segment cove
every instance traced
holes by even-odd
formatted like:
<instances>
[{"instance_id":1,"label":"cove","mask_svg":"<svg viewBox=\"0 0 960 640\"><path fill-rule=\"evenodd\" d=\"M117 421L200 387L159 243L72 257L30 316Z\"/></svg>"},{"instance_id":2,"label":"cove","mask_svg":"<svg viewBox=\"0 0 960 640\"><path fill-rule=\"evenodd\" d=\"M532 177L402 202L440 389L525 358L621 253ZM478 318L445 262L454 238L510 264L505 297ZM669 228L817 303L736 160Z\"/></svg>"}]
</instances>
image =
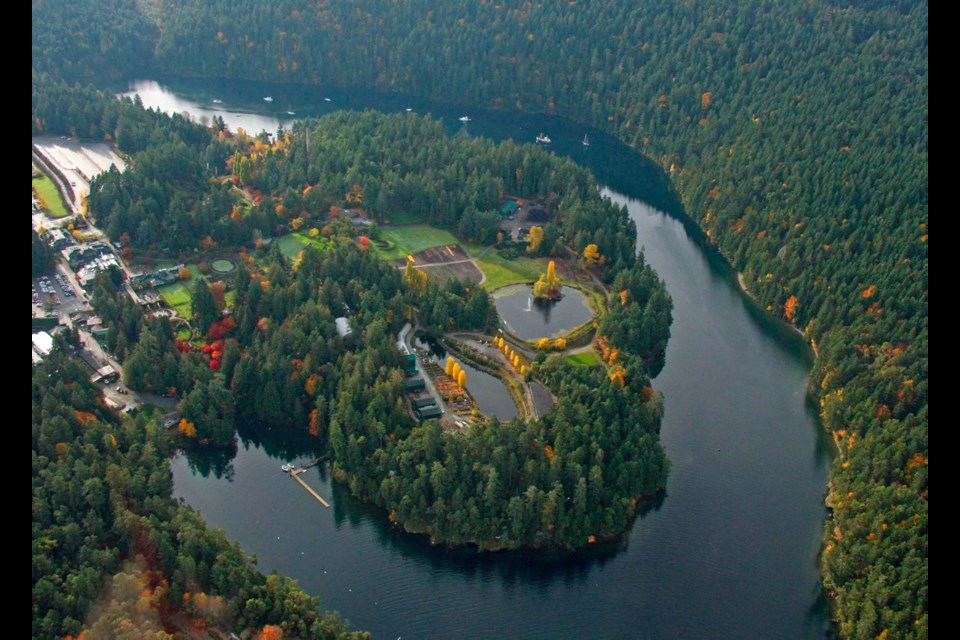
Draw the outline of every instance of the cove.
<instances>
[{"instance_id":1,"label":"cove","mask_svg":"<svg viewBox=\"0 0 960 640\"><path fill-rule=\"evenodd\" d=\"M666 398L661 437L672 463L666 496L659 506L637 520L620 545L562 559L520 554L476 555L431 547L425 539L392 530L381 511L355 502L317 466L302 477L334 506L326 510L278 468L285 461L310 459L315 453L293 434L240 425L242 444L233 460L172 461L175 493L259 559L260 569L285 572L354 624L382 638L823 638L828 628L816 565L830 457L829 437L820 430L806 399L808 364L797 342L784 338L773 323L759 320L722 263L702 247L696 232L647 160L599 132L549 116L494 113L369 92L240 83L177 80L157 86L180 101L178 110L200 114L214 92L246 119L265 94L289 101L297 115L320 115L333 106L432 113L456 133L530 142L540 130L552 138L554 152L569 155L594 171L606 194L629 210L648 261L665 280L675 306L665 368L653 383ZM457 120L467 112L472 118L466 126ZM591 147L579 144L588 131Z\"/></svg>"}]
</instances>

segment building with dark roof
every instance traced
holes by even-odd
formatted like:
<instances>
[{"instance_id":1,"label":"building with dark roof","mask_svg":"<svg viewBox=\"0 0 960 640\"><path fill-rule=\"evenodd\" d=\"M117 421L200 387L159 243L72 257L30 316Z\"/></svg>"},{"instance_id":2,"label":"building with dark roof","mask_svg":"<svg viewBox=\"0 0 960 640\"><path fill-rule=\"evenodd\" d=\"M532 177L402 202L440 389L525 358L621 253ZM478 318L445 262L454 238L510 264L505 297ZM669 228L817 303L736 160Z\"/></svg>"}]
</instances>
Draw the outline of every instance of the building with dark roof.
<instances>
[{"instance_id":1,"label":"building with dark roof","mask_svg":"<svg viewBox=\"0 0 960 640\"><path fill-rule=\"evenodd\" d=\"M436 401L433 396L427 395L413 400L413 405L415 409L421 409L432 405L436 405Z\"/></svg>"},{"instance_id":2,"label":"building with dark roof","mask_svg":"<svg viewBox=\"0 0 960 640\"><path fill-rule=\"evenodd\" d=\"M421 420L426 420L440 417L443 412L439 407L434 405L417 410L418 415Z\"/></svg>"}]
</instances>

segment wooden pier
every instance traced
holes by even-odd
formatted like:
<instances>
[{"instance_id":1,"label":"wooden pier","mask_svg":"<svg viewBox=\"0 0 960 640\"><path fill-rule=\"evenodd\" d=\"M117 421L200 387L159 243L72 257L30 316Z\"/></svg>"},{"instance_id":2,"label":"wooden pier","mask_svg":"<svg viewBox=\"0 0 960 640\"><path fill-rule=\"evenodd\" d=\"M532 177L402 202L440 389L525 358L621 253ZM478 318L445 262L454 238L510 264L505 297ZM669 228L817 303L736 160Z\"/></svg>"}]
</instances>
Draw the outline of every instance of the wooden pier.
<instances>
[{"instance_id":1,"label":"wooden pier","mask_svg":"<svg viewBox=\"0 0 960 640\"><path fill-rule=\"evenodd\" d=\"M289 472L291 476L325 507L329 508L331 506L318 494L304 481L298 476L304 472L304 468L298 468L292 470Z\"/></svg>"}]
</instances>

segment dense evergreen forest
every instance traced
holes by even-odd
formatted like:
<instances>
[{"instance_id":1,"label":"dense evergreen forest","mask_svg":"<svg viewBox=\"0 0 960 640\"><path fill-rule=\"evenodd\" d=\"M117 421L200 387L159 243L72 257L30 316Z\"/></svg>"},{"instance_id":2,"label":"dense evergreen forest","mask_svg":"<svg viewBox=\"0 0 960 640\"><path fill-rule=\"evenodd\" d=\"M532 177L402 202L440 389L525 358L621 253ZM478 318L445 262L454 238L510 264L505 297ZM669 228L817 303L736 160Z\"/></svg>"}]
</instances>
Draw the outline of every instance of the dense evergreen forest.
<instances>
[{"instance_id":1,"label":"dense evergreen forest","mask_svg":"<svg viewBox=\"0 0 960 640\"><path fill-rule=\"evenodd\" d=\"M439 98L454 96L463 104L554 113L604 129L653 158L670 173L687 211L744 278L747 289L772 313L801 329L818 350L810 388L841 451L832 470L822 556L823 582L834 599L843 637L927 637L927 239L927 3L918 1L791 2L704 0L682 3L630 3L430 2L378 3L367 0L321 2L248 0L208 2L181 0L138 12L133 1L95 23L85 39L70 38L76 29L57 3L34 2L34 69L80 81L104 69L101 50L124 45L113 33L129 28L145 37L129 49L133 61L150 41L155 70L189 76L222 77L373 87ZM37 34L57 40L58 59L47 58ZM78 2L72 12L98 3Z\"/></svg>"}]
</instances>

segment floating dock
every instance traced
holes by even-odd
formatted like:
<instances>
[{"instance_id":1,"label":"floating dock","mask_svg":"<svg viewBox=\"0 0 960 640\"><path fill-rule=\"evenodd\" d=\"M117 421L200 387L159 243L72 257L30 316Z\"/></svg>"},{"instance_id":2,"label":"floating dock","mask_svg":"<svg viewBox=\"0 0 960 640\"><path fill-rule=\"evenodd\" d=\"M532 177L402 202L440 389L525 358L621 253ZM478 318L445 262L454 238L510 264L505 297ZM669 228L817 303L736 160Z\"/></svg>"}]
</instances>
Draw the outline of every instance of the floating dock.
<instances>
[{"instance_id":1,"label":"floating dock","mask_svg":"<svg viewBox=\"0 0 960 640\"><path fill-rule=\"evenodd\" d=\"M303 473L307 467L316 465L318 461L315 462L304 467L298 468L294 467L291 465L283 465L282 470L287 473L292 477L305 489L325 507L329 508L331 506L304 481L298 476Z\"/></svg>"}]
</instances>

